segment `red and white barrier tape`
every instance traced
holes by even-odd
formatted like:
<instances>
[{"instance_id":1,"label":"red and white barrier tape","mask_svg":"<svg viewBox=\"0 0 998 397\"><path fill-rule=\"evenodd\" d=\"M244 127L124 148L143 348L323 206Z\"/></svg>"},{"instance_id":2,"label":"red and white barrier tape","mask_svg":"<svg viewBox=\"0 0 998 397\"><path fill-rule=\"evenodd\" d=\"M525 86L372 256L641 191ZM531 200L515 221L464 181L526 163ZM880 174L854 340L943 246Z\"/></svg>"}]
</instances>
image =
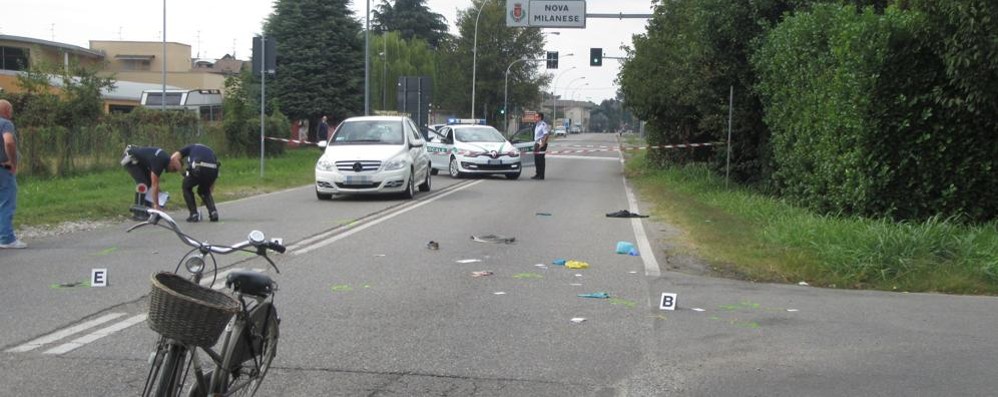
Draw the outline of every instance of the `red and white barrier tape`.
<instances>
[{"instance_id":1,"label":"red and white barrier tape","mask_svg":"<svg viewBox=\"0 0 998 397\"><path fill-rule=\"evenodd\" d=\"M664 145L642 146L629 146L585 145L551 145L555 147L570 147L589 148L587 149L561 150L548 150L544 152L533 152L533 150L528 150L521 152L521 156L528 153L541 154L570 154L591 153L617 151L628 151L637 150L660 149L693 148L715 146L724 146L725 142L710 142L706 143L698 143L684 144ZM281 142L311 145L317 145L316 142L301 140L293 140L282 138L270 137L266 137L267 139ZM459 152L452 148L451 150L443 151L430 151L430 155L446 156L453 152Z\"/></svg>"}]
</instances>

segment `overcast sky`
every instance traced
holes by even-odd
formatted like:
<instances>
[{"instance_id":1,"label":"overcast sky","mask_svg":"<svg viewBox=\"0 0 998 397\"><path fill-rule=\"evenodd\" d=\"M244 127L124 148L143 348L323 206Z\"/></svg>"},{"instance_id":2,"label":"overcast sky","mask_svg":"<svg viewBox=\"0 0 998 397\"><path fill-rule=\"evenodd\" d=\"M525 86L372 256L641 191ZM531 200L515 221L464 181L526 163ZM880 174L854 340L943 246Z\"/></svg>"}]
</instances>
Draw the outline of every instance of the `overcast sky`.
<instances>
[{"instance_id":1,"label":"overcast sky","mask_svg":"<svg viewBox=\"0 0 998 397\"><path fill-rule=\"evenodd\" d=\"M3 0L0 33L36 38L89 47L89 40L160 41L163 22L163 2L143 0L107 0L91 1L69 0ZM252 36L259 34L262 22L272 11L273 0L167 0L167 40L191 45L194 57L217 58L234 51L240 59L249 59ZM613 82L618 71L618 61L605 60L602 68L588 66L589 47L603 48L607 56L621 56L620 45L630 45L632 35L645 31L646 19L588 19L586 29L558 29L559 35L548 35L548 50L559 51L562 57L558 72L557 93L567 98L599 100L615 97L616 88ZM646 14L651 12L651 0L588 0L587 13L635 13ZM471 0L427 0L427 6L447 19L453 34L457 10L472 6ZM352 6L358 18L363 16L366 2L354 1ZM382 0L373 0L371 7L375 7ZM566 53L576 53L574 57L564 58ZM564 71L574 66L574 70Z\"/></svg>"}]
</instances>

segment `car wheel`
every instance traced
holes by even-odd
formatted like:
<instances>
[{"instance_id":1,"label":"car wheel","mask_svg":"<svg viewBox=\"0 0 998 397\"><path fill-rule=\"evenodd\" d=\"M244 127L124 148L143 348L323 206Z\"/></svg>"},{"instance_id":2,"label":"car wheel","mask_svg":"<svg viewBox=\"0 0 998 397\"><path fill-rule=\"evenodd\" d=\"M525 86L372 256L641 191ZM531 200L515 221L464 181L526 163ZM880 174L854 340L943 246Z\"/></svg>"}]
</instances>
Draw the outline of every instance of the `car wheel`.
<instances>
[{"instance_id":1,"label":"car wheel","mask_svg":"<svg viewBox=\"0 0 998 397\"><path fill-rule=\"evenodd\" d=\"M420 192L427 192L431 190L431 176L430 178L431 173L427 171L424 182L418 186Z\"/></svg>"},{"instance_id":2,"label":"car wheel","mask_svg":"<svg viewBox=\"0 0 998 397\"><path fill-rule=\"evenodd\" d=\"M322 193L317 190L316 191L316 195L319 200L331 200L333 195L334 194L328 193Z\"/></svg>"},{"instance_id":3,"label":"car wheel","mask_svg":"<svg viewBox=\"0 0 998 397\"><path fill-rule=\"evenodd\" d=\"M521 172L517 172L515 173L510 173L505 175L507 179L511 180L515 180L519 178L521 174Z\"/></svg>"},{"instance_id":4,"label":"car wheel","mask_svg":"<svg viewBox=\"0 0 998 397\"><path fill-rule=\"evenodd\" d=\"M449 173L452 178L460 178L464 175L462 174L464 173L460 172L456 158L452 157L449 164Z\"/></svg>"},{"instance_id":5,"label":"car wheel","mask_svg":"<svg viewBox=\"0 0 998 397\"><path fill-rule=\"evenodd\" d=\"M439 170L431 168L430 170L430 174L433 175L438 175L439 171Z\"/></svg>"},{"instance_id":6,"label":"car wheel","mask_svg":"<svg viewBox=\"0 0 998 397\"><path fill-rule=\"evenodd\" d=\"M415 194L414 174L411 170L406 186L406 190L403 193L403 197L406 199L410 199L414 198Z\"/></svg>"}]
</instances>

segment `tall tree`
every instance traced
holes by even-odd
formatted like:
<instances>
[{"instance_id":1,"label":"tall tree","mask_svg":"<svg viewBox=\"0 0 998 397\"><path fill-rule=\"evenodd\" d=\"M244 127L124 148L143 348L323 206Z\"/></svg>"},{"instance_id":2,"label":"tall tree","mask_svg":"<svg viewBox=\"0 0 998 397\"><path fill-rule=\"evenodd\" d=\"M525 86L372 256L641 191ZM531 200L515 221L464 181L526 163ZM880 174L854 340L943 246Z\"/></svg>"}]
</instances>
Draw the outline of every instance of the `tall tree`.
<instances>
[{"instance_id":1,"label":"tall tree","mask_svg":"<svg viewBox=\"0 0 998 397\"><path fill-rule=\"evenodd\" d=\"M277 67L275 83L275 90L281 110L291 119L308 119L313 127L322 115L328 115L333 121L363 113L364 83L364 45L361 35L361 25L354 17L347 0L278 0L264 27L267 36L276 38L277 44Z\"/></svg>"},{"instance_id":2,"label":"tall tree","mask_svg":"<svg viewBox=\"0 0 998 397\"><path fill-rule=\"evenodd\" d=\"M460 116L470 116L475 28L479 7L484 7L478 22L475 117L487 117L488 122L498 125L502 119L500 113L503 105L506 68L513 62L522 59L539 59L544 57L544 38L538 28L508 28L505 24L505 4L484 0L474 0L472 7L458 12L458 24L460 36L443 49L444 58L439 64L439 73L445 76L452 89L442 92L444 107ZM550 76L539 73L539 62L526 61L518 62L509 70L509 96L510 110L540 102L540 88L548 83Z\"/></svg>"},{"instance_id":3,"label":"tall tree","mask_svg":"<svg viewBox=\"0 0 998 397\"><path fill-rule=\"evenodd\" d=\"M400 32L403 38L407 40L417 37L426 40L435 49L448 34L448 26L444 17L440 14L432 12L425 4L426 0L383 0L373 12L372 25L372 31L380 33L394 31Z\"/></svg>"},{"instance_id":4,"label":"tall tree","mask_svg":"<svg viewBox=\"0 0 998 397\"><path fill-rule=\"evenodd\" d=\"M426 41L417 37L409 40L404 40L399 32L390 32L377 36L372 36L371 41L372 62L371 69L371 84L372 108L386 110L397 110L396 85L399 76L431 76L435 86L441 79L436 70L437 57ZM433 93L439 92L434 86Z\"/></svg>"}]
</instances>

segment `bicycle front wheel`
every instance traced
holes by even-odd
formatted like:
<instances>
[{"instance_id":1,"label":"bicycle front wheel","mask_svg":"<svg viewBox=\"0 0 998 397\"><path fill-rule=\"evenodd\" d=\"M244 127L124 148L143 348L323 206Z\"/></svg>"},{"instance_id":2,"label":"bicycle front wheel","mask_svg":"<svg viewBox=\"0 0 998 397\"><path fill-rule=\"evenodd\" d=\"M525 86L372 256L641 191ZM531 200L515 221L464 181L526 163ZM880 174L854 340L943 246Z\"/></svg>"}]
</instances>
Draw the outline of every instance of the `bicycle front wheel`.
<instances>
[{"instance_id":1,"label":"bicycle front wheel","mask_svg":"<svg viewBox=\"0 0 998 397\"><path fill-rule=\"evenodd\" d=\"M222 383L225 387L226 395L251 397L255 395L268 371L276 354L279 335L279 319L275 309L272 305L267 312L266 321L253 322L256 326L251 330L247 326L238 331L238 335L233 335L235 339L227 347L225 356L230 364L227 378Z\"/></svg>"},{"instance_id":2,"label":"bicycle front wheel","mask_svg":"<svg viewBox=\"0 0 998 397\"><path fill-rule=\"evenodd\" d=\"M170 343L165 346L158 354L164 355L156 358L150 373L151 378L147 380L147 388L143 395L145 396L166 397L173 397L178 395L181 386L184 369L187 349L182 346ZM150 394L153 389L155 391Z\"/></svg>"}]
</instances>

